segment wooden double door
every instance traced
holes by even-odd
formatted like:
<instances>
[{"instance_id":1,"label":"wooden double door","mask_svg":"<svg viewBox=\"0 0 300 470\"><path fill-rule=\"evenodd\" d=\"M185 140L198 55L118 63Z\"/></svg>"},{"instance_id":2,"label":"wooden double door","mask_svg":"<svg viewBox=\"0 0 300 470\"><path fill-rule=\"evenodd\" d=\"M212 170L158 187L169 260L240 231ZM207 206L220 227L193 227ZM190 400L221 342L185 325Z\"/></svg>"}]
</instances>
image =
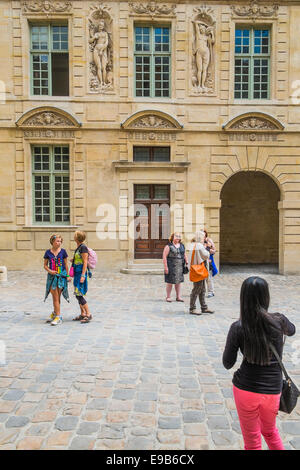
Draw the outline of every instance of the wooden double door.
<instances>
[{"instance_id":1,"label":"wooden double door","mask_svg":"<svg viewBox=\"0 0 300 470\"><path fill-rule=\"evenodd\" d=\"M135 224L134 259L158 259L162 258L162 253L170 235L170 186L162 184L139 184L134 186L134 204Z\"/></svg>"}]
</instances>

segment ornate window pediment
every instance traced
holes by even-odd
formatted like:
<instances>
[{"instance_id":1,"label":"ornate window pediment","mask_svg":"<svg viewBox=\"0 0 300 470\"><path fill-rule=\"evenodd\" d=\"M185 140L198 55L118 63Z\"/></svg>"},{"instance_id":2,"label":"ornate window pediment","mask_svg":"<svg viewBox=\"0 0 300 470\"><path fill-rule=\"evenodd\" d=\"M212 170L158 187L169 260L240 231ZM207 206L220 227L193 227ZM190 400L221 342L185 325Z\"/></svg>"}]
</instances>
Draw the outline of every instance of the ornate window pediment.
<instances>
[{"instance_id":1,"label":"ornate window pediment","mask_svg":"<svg viewBox=\"0 0 300 470\"><path fill-rule=\"evenodd\" d=\"M53 107L39 107L26 112L16 121L16 126L20 128L27 129L37 128L58 129L71 129L78 128L82 125L76 118L66 111Z\"/></svg>"},{"instance_id":2,"label":"ornate window pediment","mask_svg":"<svg viewBox=\"0 0 300 470\"><path fill-rule=\"evenodd\" d=\"M158 111L150 110L148 111L144 111L138 112L134 114L130 117L125 120L121 125L121 127L127 130L131 130L156 131L163 131L167 130L170 131L181 130L183 127L175 118L165 113Z\"/></svg>"},{"instance_id":3,"label":"ornate window pediment","mask_svg":"<svg viewBox=\"0 0 300 470\"><path fill-rule=\"evenodd\" d=\"M250 112L238 116L232 119L226 124L222 127L225 131L240 132L276 132L280 132L284 130L283 124L272 116L263 113L257 112Z\"/></svg>"}]
</instances>

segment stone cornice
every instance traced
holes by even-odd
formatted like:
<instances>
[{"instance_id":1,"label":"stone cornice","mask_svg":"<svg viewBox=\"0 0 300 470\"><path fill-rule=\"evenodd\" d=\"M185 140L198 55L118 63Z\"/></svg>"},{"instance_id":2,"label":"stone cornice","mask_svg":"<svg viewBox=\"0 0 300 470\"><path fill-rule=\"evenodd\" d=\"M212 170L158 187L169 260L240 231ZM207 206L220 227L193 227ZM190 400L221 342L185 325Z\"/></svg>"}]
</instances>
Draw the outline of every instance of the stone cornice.
<instances>
[{"instance_id":1,"label":"stone cornice","mask_svg":"<svg viewBox=\"0 0 300 470\"><path fill-rule=\"evenodd\" d=\"M190 166L191 162L144 162L122 161L113 161L112 166L116 169L122 171L122 170L126 171L131 170L141 170L145 171L152 170L159 170L163 169L174 170L185 170Z\"/></svg>"}]
</instances>

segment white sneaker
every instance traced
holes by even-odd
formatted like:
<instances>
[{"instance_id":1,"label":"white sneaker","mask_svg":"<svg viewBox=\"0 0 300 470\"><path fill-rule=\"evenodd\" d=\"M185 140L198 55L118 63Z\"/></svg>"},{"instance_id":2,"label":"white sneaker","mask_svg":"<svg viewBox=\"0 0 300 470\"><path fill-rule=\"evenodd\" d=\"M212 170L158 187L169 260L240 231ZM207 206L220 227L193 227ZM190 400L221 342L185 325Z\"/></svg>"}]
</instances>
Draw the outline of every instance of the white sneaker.
<instances>
[{"instance_id":1,"label":"white sneaker","mask_svg":"<svg viewBox=\"0 0 300 470\"><path fill-rule=\"evenodd\" d=\"M57 315L51 323L51 325L55 326L62 323L62 317L58 316Z\"/></svg>"},{"instance_id":2,"label":"white sneaker","mask_svg":"<svg viewBox=\"0 0 300 470\"><path fill-rule=\"evenodd\" d=\"M50 315L50 316L46 321L46 323L50 323L54 320L56 316L54 312L53 311Z\"/></svg>"},{"instance_id":3,"label":"white sneaker","mask_svg":"<svg viewBox=\"0 0 300 470\"><path fill-rule=\"evenodd\" d=\"M206 296L209 298L213 297L214 295L214 293L210 293Z\"/></svg>"}]
</instances>

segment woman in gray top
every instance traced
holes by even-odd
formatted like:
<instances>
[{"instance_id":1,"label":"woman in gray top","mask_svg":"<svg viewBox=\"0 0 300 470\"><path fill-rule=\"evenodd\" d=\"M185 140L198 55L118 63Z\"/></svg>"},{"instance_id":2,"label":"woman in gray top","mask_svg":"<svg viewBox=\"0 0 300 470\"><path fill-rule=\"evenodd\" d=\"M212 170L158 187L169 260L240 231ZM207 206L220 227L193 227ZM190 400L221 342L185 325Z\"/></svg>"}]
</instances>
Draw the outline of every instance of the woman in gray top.
<instances>
[{"instance_id":1,"label":"woman in gray top","mask_svg":"<svg viewBox=\"0 0 300 470\"><path fill-rule=\"evenodd\" d=\"M208 309L205 299L205 280L201 280L193 283L193 288L190 297L190 314L199 315L203 313L214 313L214 311ZM193 249L195 252L193 261L193 265L199 265L209 259L209 253L204 246L205 233L201 231L196 232L195 236L192 241L189 257L189 267L191 266ZM196 301L198 297L201 307L201 311L196 309Z\"/></svg>"}]
</instances>

